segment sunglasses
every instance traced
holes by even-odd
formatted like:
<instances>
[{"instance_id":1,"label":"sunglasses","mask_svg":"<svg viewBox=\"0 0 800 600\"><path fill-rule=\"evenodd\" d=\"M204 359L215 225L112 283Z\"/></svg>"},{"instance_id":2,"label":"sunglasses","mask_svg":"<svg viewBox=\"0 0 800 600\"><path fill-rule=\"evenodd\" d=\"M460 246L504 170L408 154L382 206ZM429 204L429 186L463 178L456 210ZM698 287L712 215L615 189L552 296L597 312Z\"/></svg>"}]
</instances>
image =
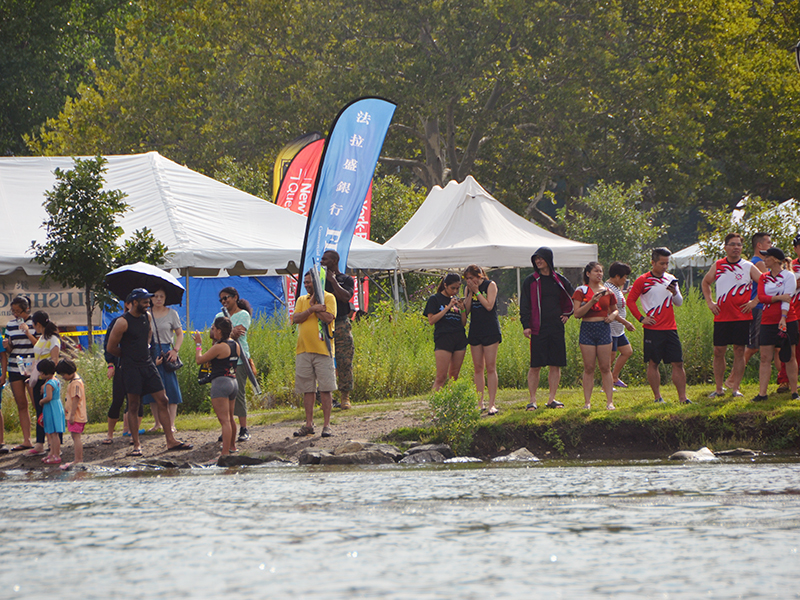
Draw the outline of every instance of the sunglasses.
<instances>
[{"instance_id":1,"label":"sunglasses","mask_svg":"<svg viewBox=\"0 0 800 600\"><path fill-rule=\"evenodd\" d=\"M228 300L231 296L226 295L224 296L220 296L220 302L222 303Z\"/></svg>"}]
</instances>

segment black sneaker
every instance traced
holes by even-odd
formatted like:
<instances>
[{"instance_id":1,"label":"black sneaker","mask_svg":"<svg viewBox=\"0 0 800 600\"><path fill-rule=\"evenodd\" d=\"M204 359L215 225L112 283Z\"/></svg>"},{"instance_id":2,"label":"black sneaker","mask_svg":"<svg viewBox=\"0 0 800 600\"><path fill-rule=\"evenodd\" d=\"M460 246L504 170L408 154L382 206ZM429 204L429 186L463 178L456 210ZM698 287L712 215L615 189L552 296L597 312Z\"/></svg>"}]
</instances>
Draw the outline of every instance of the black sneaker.
<instances>
[{"instance_id":1,"label":"black sneaker","mask_svg":"<svg viewBox=\"0 0 800 600\"><path fill-rule=\"evenodd\" d=\"M794 393L791 395L791 399L793 400L797 400L800 399L800 394L796 393Z\"/></svg>"},{"instance_id":2,"label":"black sneaker","mask_svg":"<svg viewBox=\"0 0 800 600\"><path fill-rule=\"evenodd\" d=\"M239 436L238 434L237 440L238 442L242 442L246 441L250 439L250 436L247 430L247 428L243 427L239 429Z\"/></svg>"},{"instance_id":3,"label":"black sneaker","mask_svg":"<svg viewBox=\"0 0 800 600\"><path fill-rule=\"evenodd\" d=\"M766 401L768 398L768 396L766 395L757 395L751 400L754 402Z\"/></svg>"}]
</instances>

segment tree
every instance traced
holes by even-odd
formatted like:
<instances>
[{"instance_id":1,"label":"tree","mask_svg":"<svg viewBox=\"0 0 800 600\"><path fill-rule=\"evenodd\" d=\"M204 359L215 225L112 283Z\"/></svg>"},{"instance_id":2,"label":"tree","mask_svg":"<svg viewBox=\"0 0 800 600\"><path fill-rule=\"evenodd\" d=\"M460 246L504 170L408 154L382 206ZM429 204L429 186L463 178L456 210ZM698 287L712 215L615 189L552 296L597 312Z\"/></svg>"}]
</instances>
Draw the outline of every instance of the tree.
<instances>
[{"instance_id":1,"label":"tree","mask_svg":"<svg viewBox=\"0 0 800 600\"><path fill-rule=\"evenodd\" d=\"M388 175L374 179L372 190L372 202L371 239L378 243L383 244L402 228L425 200L426 196L425 191L420 188L403 184L396 175Z\"/></svg>"},{"instance_id":2,"label":"tree","mask_svg":"<svg viewBox=\"0 0 800 600\"><path fill-rule=\"evenodd\" d=\"M792 256L793 240L800 231L800 204L796 201L788 201L782 204L764 200L758 197L746 197L737 206L735 212L727 209L709 210L703 211L709 228L698 237L702 255L717 259L724 257L724 239L728 233L736 232L741 233L745 247L745 254L749 254L751 237L755 234L761 232L769 233L774 246L782 249L788 256Z\"/></svg>"},{"instance_id":3,"label":"tree","mask_svg":"<svg viewBox=\"0 0 800 600\"><path fill-rule=\"evenodd\" d=\"M65 171L58 168L54 171L57 181L53 189L45 193L46 199L44 205L49 217L45 224L48 240L43 244L32 244L36 262L46 265L43 274L45 280L51 279L66 287L76 287L84 290L89 344L92 345L92 316L95 306L109 299L103 287L104 275L117 266L119 258L130 259L150 255L151 259L163 258L167 247L154 240L149 230L137 231L121 250L117 245L117 240L124 232L115 220L129 208L123 200L126 195L120 190L106 191L103 187L106 159L99 155L91 159L74 159L74 168Z\"/></svg>"},{"instance_id":4,"label":"tree","mask_svg":"<svg viewBox=\"0 0 800 600\"><path fill-rule=\"evenodd\" d=\"M597 244L599 261L607 271L612 262L618 261L630 264L635 274L643 272L649 267L650 259L649 251L660 237L666 233L666 227L654 224L657 208L642 210L642 194L648 182L640 181L628 186L620 184L607 184L601 181L589 191L588 195L576 200L573 209L562 208L558 212L558 220L563 225L566 236L578 241Z\"/></svg>"}]
</instances>

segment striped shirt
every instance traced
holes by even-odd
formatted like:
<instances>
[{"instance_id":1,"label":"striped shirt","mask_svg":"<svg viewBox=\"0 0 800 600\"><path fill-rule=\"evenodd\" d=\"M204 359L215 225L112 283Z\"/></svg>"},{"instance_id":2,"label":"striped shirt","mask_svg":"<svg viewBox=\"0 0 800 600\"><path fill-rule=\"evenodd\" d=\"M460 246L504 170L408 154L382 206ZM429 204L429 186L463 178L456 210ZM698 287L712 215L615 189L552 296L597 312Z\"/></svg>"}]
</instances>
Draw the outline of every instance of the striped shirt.
<instances>
[{"instance_id":1,"label":"striped shirt","mask_svg":"<svg viewBox=\"0 0 800 600\"><path fill-rule=\"evenodd\" d=\"M34 354L34 345L25 333L19 327L23 321L18 318L10 320L7 326L6 333L7 338L11 343L11 350L9 354L8 367L9 374L21 374L19 366L20 361L32 363ZM31 316L25 322L32 333L34 332L34 326Z\"/></svg>"}]
</instances>

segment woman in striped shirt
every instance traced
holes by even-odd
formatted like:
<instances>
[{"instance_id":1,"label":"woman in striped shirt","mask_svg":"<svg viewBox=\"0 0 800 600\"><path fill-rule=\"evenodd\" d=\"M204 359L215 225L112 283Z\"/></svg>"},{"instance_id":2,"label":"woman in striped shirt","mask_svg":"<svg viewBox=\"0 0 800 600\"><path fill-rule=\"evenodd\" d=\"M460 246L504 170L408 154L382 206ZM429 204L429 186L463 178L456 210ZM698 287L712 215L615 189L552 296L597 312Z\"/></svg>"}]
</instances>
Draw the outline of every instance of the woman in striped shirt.
<instances>
[{"instance_id":1,"label":"woman in striped shirt","mask_svg":"<svg viewBox=\"0 0 800 600\"><path fill-rule=\"evenodd\" d=\"M18 408L20 425L23 436L23 442L19 445L14 447L12 451L33 450L30 437L31 429L31 423L28 405L28 397L31 393L30 389L26 384L29 374L26 370L26 364L30 369L33 359L33 344L20 326L23 322L29 329L33 330L34 325L30 315L30 302L25 296L17 296L11 302L11 311L14 318L7 324L5 345L9 353L8 368L8 377L14 398Z\"/></svg>"}]
</instances>

